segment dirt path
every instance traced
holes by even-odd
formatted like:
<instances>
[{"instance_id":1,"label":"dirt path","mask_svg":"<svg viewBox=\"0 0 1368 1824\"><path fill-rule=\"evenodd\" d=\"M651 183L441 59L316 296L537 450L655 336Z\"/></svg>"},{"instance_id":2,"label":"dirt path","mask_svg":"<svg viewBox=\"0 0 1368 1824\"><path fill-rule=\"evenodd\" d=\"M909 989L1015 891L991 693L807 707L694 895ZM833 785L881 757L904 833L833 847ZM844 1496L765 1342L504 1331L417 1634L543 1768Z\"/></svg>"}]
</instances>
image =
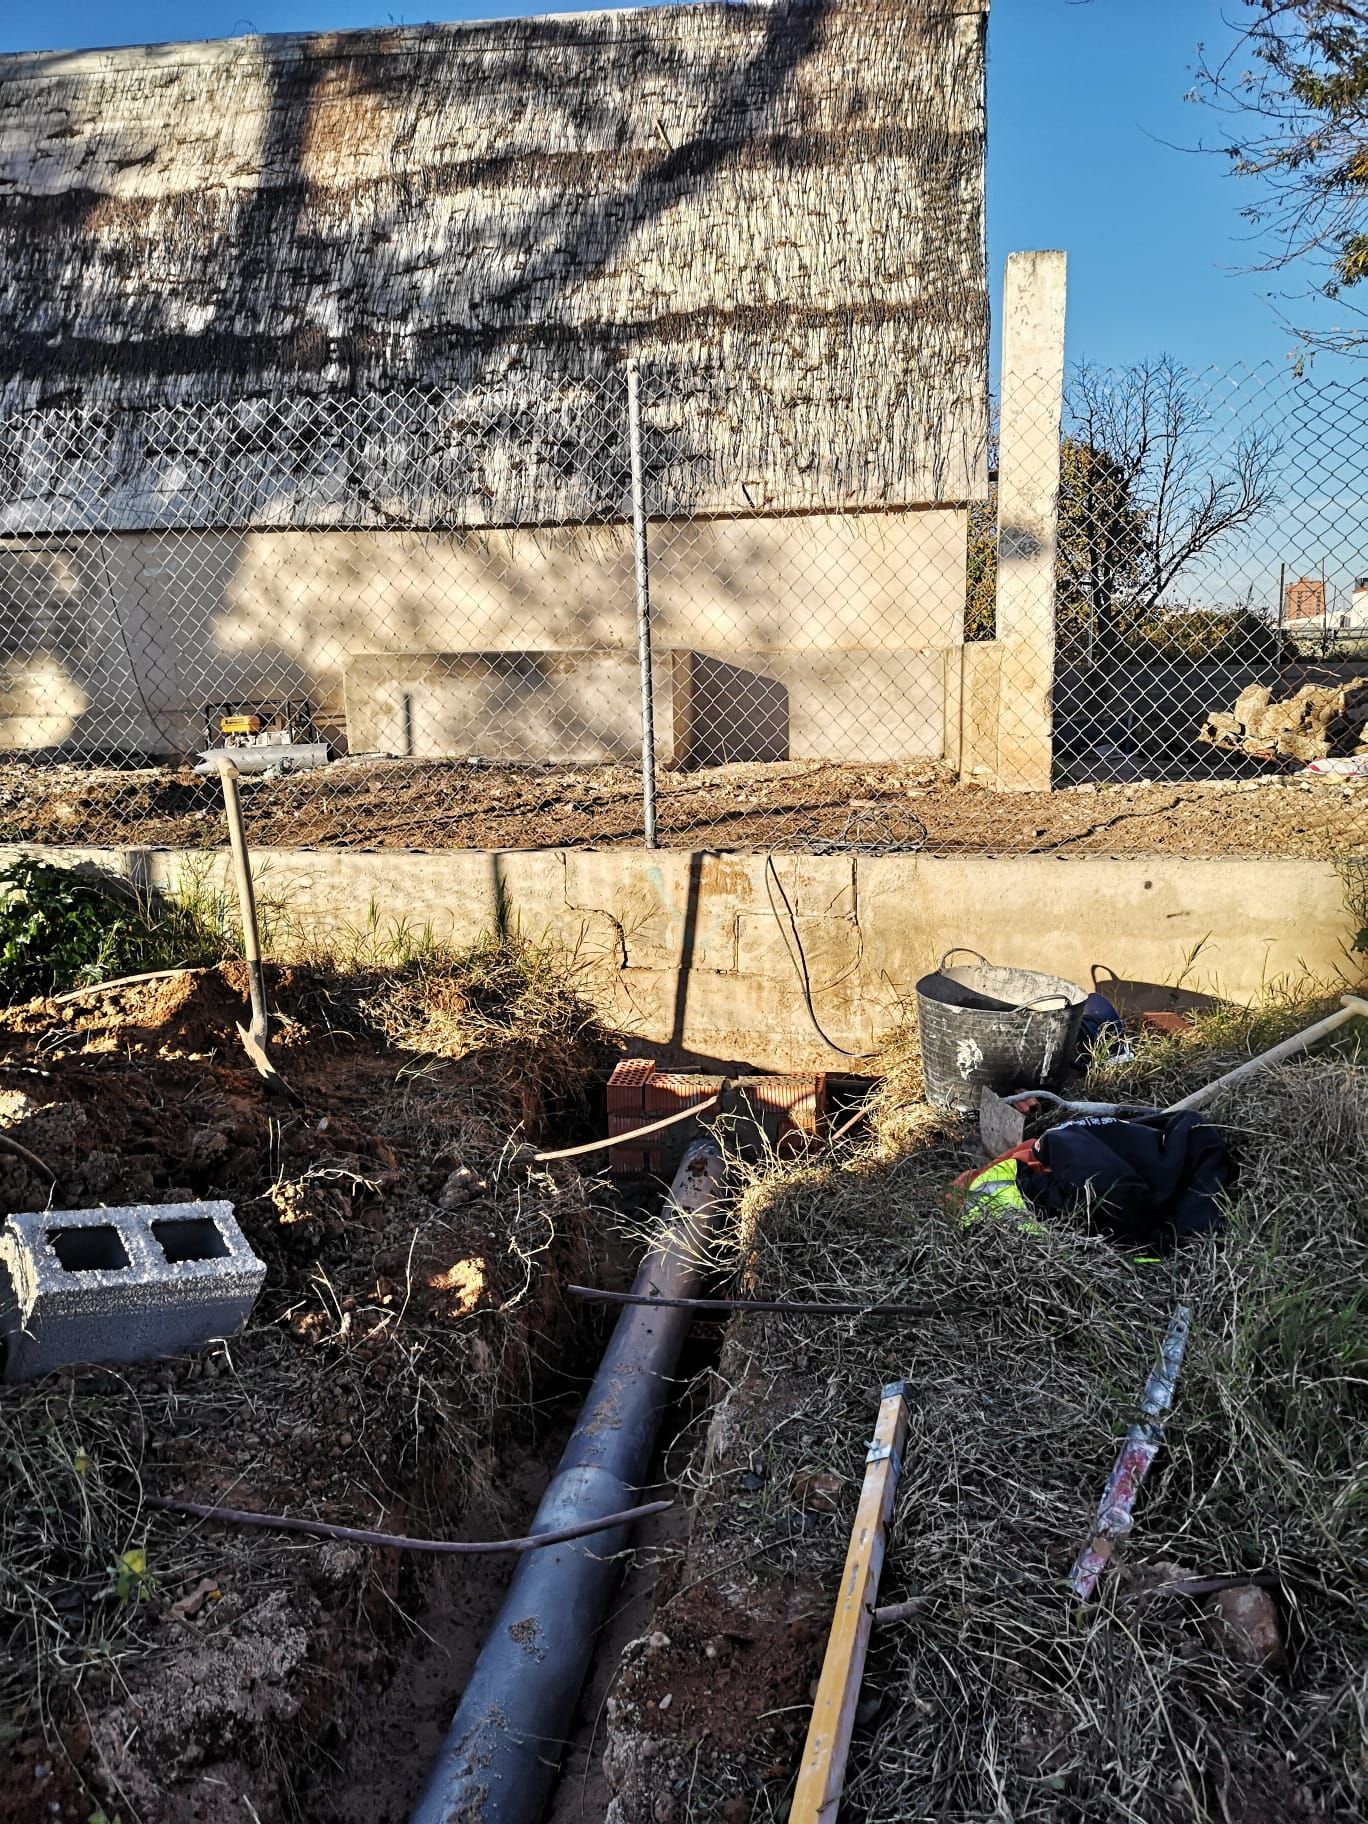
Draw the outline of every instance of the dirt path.
<instances>
[{"instance_id":1,"label":"dirt path","mask_svg":"<svg viewBox=\"0 0 1368 1824\"><path fill-rule=\"evenodd\" d=\"M1007 793L957 785L931 765L873 766L786 763L726 766L703 773L661 775L660 836L665 846L747 850L820 845L923 848L932 853L1108 853L1321 856L1368 851L1368 784L1261 771L1249 763L1241 775L1197 781L1073 786L1050 792ZM243 782L251 840L259 846L383 849L516 848L641 845L641 777L627 767L513 766L464 762L339 761L312 773ZM101 769L8 764L0 768L0 843L217 847L224 839L218 785L173 768Z\"/></svg>"}]
</instances>

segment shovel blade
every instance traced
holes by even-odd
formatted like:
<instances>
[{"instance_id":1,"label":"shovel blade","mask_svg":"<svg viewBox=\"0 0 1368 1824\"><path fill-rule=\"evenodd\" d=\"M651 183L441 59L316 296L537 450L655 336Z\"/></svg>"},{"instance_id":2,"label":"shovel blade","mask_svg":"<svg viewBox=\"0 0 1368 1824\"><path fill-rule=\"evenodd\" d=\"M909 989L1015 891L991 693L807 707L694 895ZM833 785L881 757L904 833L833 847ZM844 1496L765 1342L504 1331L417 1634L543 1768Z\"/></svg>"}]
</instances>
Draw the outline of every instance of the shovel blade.
<instances>
[{"instance_id":1,"label":"shovel blade","mask_svg":"<svg viewBox=\"0 0 1368 1824\"><path fill-rule=\"evenodd\" d=\"M254 1031L238 1023L237 1031L243 1047L263 1081L272 1089L294 1101L299 1099L276 1068L264 1045Z\"/></svg>"},{"instance_id":2,"label":"shovel blade","mask_svg":"<svg viewBox=\"0 0 1368 1824\"><path fill-rule=\"evenodd\" d=\"M980 1093L980 1138L985 1155L993 1160L1020 1145L1024 1138L1026 1116L1023 1112L985 1086Z\"/></svg>"}]
</instances>

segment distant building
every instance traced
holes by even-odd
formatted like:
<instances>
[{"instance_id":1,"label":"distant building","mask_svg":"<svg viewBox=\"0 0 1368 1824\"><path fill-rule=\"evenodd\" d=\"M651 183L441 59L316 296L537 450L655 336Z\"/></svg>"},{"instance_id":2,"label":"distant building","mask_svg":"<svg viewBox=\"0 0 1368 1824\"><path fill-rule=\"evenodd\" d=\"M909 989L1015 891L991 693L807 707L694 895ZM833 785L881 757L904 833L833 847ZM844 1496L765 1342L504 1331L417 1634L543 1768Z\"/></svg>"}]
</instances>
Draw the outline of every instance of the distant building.
<instances>
[{"instance_id":1,"label":"distant building","mask_svg":"<svg viewBox=\"0 0 1368 1824\"><path fill-rule=\"evenodd\" d=\"M1288 623L1324 619L1326 610L1326 589L1323 579L1302 577L1286 585L1284 596L1284 619Z\"/></svg>"},{"instance_id":2,"label":"distant building","mask_svg":"<svg viewBox=\"0 0 1368 1824\"><path fill-rule=\"evenodd\" d=\"M1318 636L1340 632L1368 629L1368 577L1355 577L1346 606L1344 593L1338 587L1327 591L1324 579L1301 577L1285 586L1282 622L1294 634Z\"/></svg>"}]
</instances>

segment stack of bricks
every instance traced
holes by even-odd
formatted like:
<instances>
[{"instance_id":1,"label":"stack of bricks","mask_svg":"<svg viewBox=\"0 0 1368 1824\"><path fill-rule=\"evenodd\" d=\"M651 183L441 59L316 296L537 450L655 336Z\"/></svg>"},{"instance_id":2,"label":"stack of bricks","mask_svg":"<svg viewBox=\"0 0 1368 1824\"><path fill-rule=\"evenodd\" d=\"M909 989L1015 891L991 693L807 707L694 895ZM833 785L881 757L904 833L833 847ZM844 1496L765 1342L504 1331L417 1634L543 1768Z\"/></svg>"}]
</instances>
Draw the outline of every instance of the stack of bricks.
<instances>
[{"instance_id":1,"label":"stack of bricks","mask_svg":"<svg viewBox=\"0 0 1368 1824\"><path fill-rule=\"evenodd\" d=\"M743 1078L737 1082L741 1108L753 1117L768 1142L780 1156L787 1157L801 1150L806 1141L817 1136L826 1114L827 1080L825 1074L812 1075L780 1075Z\"/></svg>"},{"instance_id":2,"label":"stack of bricks","mask_svg":"<svg viewBox=\"0 0 1368 1824\"><path fill-rule=\"evenodd\" d=\"M721 1076L680 1070L662 1071L649 1059L629 1058L616 1065L607 1088L608 1135L620 1135L698 1105L723 1091L722 1116L739 1123L738 1137L744 1150L756 1150L766 1144L782 1154L790 1154L818 1132L826 1111L826 1079L824 1075L750 1076L729 1080ZM683 1122L635 1145L609 1148L609 1170L615 1178L665 1174L694 1134L693 1124Z\"/></svg>"},{"instance_id":3,"label":"stack of bricks","mask_svg":"<svg viewBox=\"0 0 1368 1824\"><path fill-rule=\"evenodd\" d=\"M721 1093L726 1081L722 1076L678 1071L662 1072L656 1071L646 1087L646 1120L658 1120L681 1112ZM673 1169L684 1148L697 1134L695 1123L682 1123L676 1127L665 1131L648 1143L652 1148L649 1169L655 1175L666 1175L667 1164Z\"/></svg>"},{"instance_id":4,"label":"stack of bricks","mask_svg":"<svg viewBox=\"0 0 1368 1824\"><path fill-rule=\"evenodd\" d=\"M607 1084L607 1116L609 1137L647 1125L646 1092L655 1068L652 1060L627 1057L616 1065ZM608 1154L610 1172L613 1177L624 1178L642 1175L647 1171L650 1151L646 1145L631 1147L610 1147Z\"/></svg>"}]
</instances>

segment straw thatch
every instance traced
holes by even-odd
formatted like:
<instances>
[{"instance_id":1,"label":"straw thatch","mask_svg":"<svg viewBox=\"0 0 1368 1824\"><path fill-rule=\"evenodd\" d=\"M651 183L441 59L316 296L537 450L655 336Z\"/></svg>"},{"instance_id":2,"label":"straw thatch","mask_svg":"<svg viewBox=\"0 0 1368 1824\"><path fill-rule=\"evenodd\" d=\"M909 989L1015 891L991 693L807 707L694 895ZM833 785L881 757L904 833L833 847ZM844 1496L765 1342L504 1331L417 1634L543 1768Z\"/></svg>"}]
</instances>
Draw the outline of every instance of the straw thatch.
<instances>
[{"instance_id":1,"label":"straw thatch","mask_svg":"<svg viewBox=\"0 0 1368 1824\"><path fill-rule=\"evenodd\" d=\"M983 240L983 0L751 0L619 13L0 59L0 420L10 421L5 495L30 482L28 454L56 413L63 445L95 445L88 479L66 468L65 495L108 495L100 454L118 447L123 520L138 524L185 457L166 434L165 407L228 400L250 432L262 400L426 389L468 395L441 454L482 444L504 453L462 468L462 518L484 523L577 517L586 509L565 470L602 469L590 492L600 513L621 511L618 399L602 382L634 351L647 374L651 452L662 499L702 512L886 506L966 499L982 491L987 316Z\"/></svg>"}]
</instances>

